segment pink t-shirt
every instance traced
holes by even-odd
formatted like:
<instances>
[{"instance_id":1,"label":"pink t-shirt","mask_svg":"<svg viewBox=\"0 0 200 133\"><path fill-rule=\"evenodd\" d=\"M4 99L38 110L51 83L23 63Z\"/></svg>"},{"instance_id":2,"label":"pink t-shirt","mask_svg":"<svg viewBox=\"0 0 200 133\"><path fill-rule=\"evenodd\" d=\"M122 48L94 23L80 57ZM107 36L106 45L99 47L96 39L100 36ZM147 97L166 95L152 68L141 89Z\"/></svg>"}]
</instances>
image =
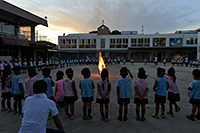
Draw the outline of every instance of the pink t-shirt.
<instances>
[{"instance_id":1,"label":"pink t-shirt","mask_svg":"<svg viewBox=\"0 0 200 133\"><path fill-rule=\"evenodd\" d=\"M59 99L62 94L64 93L63 88L63 84L64 80L57 80L59 81L55 81L56 86L57 88L57 92L54 97L54 98L57 103Z\"/></svg>"},{"instance_id":2,"label":"pink t-shirt","mask_svg":"<svg viewBox=\"0 0 200 133\"><path fill-rule=\"evenodd\" d=\"M49 63L47 59L46 64L47 66Z\"/></svg>"},{"instance_id":3,"label":"pink t-shirt","mask_svg":"<svg viewBox=\"0 0 200 133\"><path fill-rule=\"evenodd\" d=\"M100 87L100 90L103 95L104 95L109 91L108 84L109 84L111 83L106 80L105 79L103 83L103 80L99 80L98 82L97 80L97 85L101 86ZM102 99L102 98L98 91L97 92L97 97L96 95L97 98ZM108 95L107 96L106 98L110 98L110 94ZM104 85L104 90L102 86Z\"/></svg>"},{"instance_id":4,"label":"pink t-shirt","mask_svg":"<svg viewBox=\"0 0 200 133\"><path fill-rule=\"evenodd\" d=\"M185 61L187 64L188 62L188 58L186 56Z\"/></svg>"},{"instance_id":5,"label":"pink t-shirt","mask_svg":"<svg viewBox=\"0 0 200 133\"><path fill-rule=\"evenodd\" d=\"M63 82L64 90L64 96L70 97L75 96L72 88L72 82L75 80L67 78L66 79L65 78Z\"/></svg>"},{"instance_id":6,"label":"pink t-shirt","mask_svg":"<svg viewBox=\"0 0 200 133\"><path fill-rule=\"evenodd\" d=\"M144 93L146 89L146 88L150 88L150 86L147 81L143 79L138 79L140 80L135 81L133 85L133 87L137 87L138 90L141 95L144 94ZM137 96L136 90L134 96L135 98L139 98L138 94ZM148 92L144 97L144 99L147 99L148 97Z\"/></svg>"},{"instance_id":7,"label":"pink t-shirt","mask_svg":"<svg viewBox=\"0 0 200 133\"><path fill-rule=\"evenodd\" d=\"M9 64L12 70L13 67L13 64L10 62Z\"/></svg>"},{"instance_id":8,"label":"pink t-shirt","mask_svg":"<svg viewBox=\"0 0 200 133\"><path fill-rule=\"evenodd\" d=\"M4 70L4 66L2 62L0 65L0 70Z\"/></svg>"},{"instance_id":9,"label":"pink t-shirt","mask_svg":"<svg viewBox=\"0 0 200 133\"><path fill-rule=\"evenodd\" d=\"M33 63L34 62L30 61L30 67L33 67Z\"/></svg>"},{"instance_id":10,"label":"pink t-shirt","mask_svg":"<svg viewBox=\"0 0 200 133\"><path fill-rule=\"evenodd\" d=\"M164 59L164 62L166 62L166 59Z\"/></svg>"},{"instance_id":11,"label":"pink t-shirt","mask_svg":"<svg viewBox=\"0 0 200 133\"><path fill-rule=\"evenodd\" d=\"M174 83L173 81L173 77L171 76L166 77L168 78L169 88L170 89L167 91L172 92L174 93L177 94L179 93L179 89L177 83L177 79Z\"/></svg>"},{"instance_id":12,"label":"pink t-shirt","mask_svg":"<svg viewBox=\"0 0 200 133\"><path fill-rule=\"evenodd\" d=\"M33 84L39 79L32 77L34 78L27 78L25 81L26 95L26 96L30 96L34 95L33 88Z\"/></svg>"},{"instance_id":13,"label":"pink t-shirt","mask_svg":"<svg viewBox=\"0 0 200 133\"><path fill-rule=\"evenodd\" d=\"M18 64L21 68L22 66L22 64L20 60L18 63Z\"/></svg>"},{"instance_id":14,"label":"pink t-shirt","mask_svg":"<svg viewBox=\"0 0 200 133\"><path fill-rule=\"evenodd\" d=\"M159 57L155 57L155 60L153 61L157 62L158 58Z\"/></svg>"},{"instance_id":15,"label":"pink t-shirt","mask_svg":"<svg viewBox=\"0 0 200 133\"><path fill-rule=\"evenodd\" d=\"M1 90L2 94L3 93L11 92L11 88L13 87L8 88L7 86L9 86L9 84L12 80L11 74L10 76L9 74L7 78L6 76L6 81L4 89Z\"/></svg>"}]
</instances>

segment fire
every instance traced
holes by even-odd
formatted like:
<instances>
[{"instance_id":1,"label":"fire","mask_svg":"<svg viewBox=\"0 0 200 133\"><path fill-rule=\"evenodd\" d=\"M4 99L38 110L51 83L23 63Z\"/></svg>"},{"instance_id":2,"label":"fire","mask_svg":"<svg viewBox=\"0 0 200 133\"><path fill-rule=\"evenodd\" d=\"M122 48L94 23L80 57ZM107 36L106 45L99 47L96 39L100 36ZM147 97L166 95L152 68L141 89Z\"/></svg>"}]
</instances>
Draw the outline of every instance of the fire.
<instances>
[{"instance_id":1,"label":"fire","mask_svg":"<svg viewBox=\"0 0 200 133\"><path fill-rule=\"evenodd\" d=\"M99 54L99 60L98 64L99 74L101 74L103 68L106 68L106 66L102 57L102 55L100 51Z\"/></svg>"}]
</instances>

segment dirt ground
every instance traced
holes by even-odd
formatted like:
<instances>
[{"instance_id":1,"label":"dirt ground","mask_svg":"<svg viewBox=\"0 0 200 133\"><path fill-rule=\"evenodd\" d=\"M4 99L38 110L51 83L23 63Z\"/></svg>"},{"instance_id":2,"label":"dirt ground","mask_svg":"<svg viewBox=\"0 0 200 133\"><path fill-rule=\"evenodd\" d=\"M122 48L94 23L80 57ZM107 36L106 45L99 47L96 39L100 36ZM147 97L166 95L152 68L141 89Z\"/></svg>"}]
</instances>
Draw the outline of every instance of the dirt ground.
<instances>
[{"instance_id":1,"label":"dirt ground","mask_svg":"<svg viewBox=\"0 0 200 133\"><path fill-rule=\"evenodd\" d=\"M166 119L158 119L152 118L151 114L155 112L154 93L152 88L156 77L156 68L160 66L167 70L172 64L168 64L164 67L162 63L159 63L158 66L154 66L151 62L151 64L144 65L143 63L137 63L133 65L127 63L126 65L122 64L118 65L108 65L108 69L110 73L110 79L112 88L110 101L109 108L109 115L112 119L108 122L100 121L99 105L93 101L92 109L92 113L94 118L91 120L82 120L82 106L80 90L78 87L79 81L82 77L80 73L83 67L88 67L92 73L91 77L94 81L95 85L100 78L96 65L92 65L70 66L74 71L74 77L76 85L78 92L79 100L75 104L75 109L76 119L72 120L68 119L64 117L64 108L58 108L59 112L59 116L66 132L73 133L90 133L94 132L99 133L106 133L115 132L120 133L124 132L128 133L137 132L145 133L150 132L159 133L157 132L167 133L172 132L189 133L187 132L199 133L200 131L199 127L200 121L191 121L186 118L186 115L189 115L191 112L191 104L189 104L188 92L187 88L190 82L193 81L192 73L193 67L187 67L175 66L176 74L178 81L179 88L180 92L181 100L178 104L181 108L180 112L175 112L173 117L168 116L166 113ZM129 106L128 120L122 122L117 120L118 112L118 108L116 92L116 81L120 78L119 71L122 66L128 67L134 76L133 83L137 78L137 72L139 67L144 67L146 71L148 76L147 80L150 85L149 96L149 103L146 107L146 121L143 122L134 120L136 117L134 99L132 94L131 100L131 104ZM15 115L12 113L0 112L0 133L15 133L19 130L21 122L21 116ZM64 68L53 69L51 73L53 79L55 82L55 75L58 70L65 71L66 67ZM47 122L47 127L56 129L53 120ZM24 82L27 77L28 79L28 74L20 74ZM38 79L42 78L41 70L36 77ZM167 113L169 104L167 100L165 112L166 111ZM95 94L94 99L96 99L96 93L97 91L95 87Z\"/></svg>"}]
</instances>

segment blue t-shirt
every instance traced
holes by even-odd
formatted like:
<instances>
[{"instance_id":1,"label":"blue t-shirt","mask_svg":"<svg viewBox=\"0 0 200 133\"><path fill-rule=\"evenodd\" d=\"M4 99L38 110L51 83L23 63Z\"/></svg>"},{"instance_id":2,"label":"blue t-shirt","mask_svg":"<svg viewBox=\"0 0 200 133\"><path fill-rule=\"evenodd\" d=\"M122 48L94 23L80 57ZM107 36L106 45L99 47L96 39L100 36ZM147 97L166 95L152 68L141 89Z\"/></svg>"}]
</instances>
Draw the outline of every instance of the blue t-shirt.
<instances>
[{"instance_id":1,"label":"blue t-shirt","mask_svg":"<svg viewBox=\"0 0 200 133\"><path fill-rule=\"evenodd\" d=\"M132 93L131 83L131 81L132 83L131 78L120 78L122 79L118 79L117 82L116 86L120 87L119 88L119 94L120 98L130 98Z\"/></svg>"},{"instance_id":2,"label":"blue t-shirt","mask_svg":"<svg viewBox=\"0 0 200 133\"><path fill-rule=\"evenodd\" d=\"M90 97L94 96L94 90L92 84L93 80L89 78L85 79L86 78L80 80L81 88L81 93L82 97Z\"/></svg>"},{"instance_id":3,"label":"blue t-shirt","mask_svg":"<svg viewBox=\"0 0 200 133\"><path fill-rule=\"evenodd\" d=\"M11 93L14 94L22 94L21 90L19 86L19 83L22 83L22 85L24 93L26 92L23 82L20 76L19 75L15 75L12 80L12 86Z\"/></svg>"},{"instance_id":4,"label":"blue t-shirt","mask_svg":"<svg viewBox=\"0 0 200 133\"><path fill-rule=\"evenodd\" d=\"M190 98L199 99L200 99L200 80L196 80L192 81L192 82L189 87L193 88L192 89L189 95Z\"/></svg>"},{"instance_id":5,"label":"blue t-shirt","mask_svg":"<svg viewBox=\"0 0 200 133\"><path fill-rule=\"evenodd\" d=\"M155 79L157 82L157 87L155 89L155 93L160 96L166 96L167 89L168 85L168 80L165 78L159 78Z\"/></svg>"},{"instance_id":6,"label":"blue t-shirt","mask_svg":"<svg viewBox=\"0 0 200 133\"><path fill-rule=\"evenodd\" d=\"M47 92L46 93L47 97L52 97L53 95L53 89L51 84L52 80L48 78L43 78L39 80L44 80L47 84Z\"/></svg>"},{"instance_id":7,"label":"blue t-shirt","mask_svg":"<svg viewBox=\"0 0 200 133\"><path fill-rule=\"evenodd\" d=\"M33 66L36 66L36 61L33 61Z\"/></svg>"}]
</instances>

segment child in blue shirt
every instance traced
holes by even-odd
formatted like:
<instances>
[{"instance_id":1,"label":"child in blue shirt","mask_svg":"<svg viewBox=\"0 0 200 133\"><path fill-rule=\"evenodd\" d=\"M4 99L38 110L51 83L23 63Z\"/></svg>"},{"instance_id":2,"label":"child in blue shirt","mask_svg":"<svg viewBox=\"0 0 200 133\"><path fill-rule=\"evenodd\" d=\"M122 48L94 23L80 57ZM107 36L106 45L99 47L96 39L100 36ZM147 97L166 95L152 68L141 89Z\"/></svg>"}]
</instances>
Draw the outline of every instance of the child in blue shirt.
<instances>
[{"instance_id":1,"label":"child in blue shirt","mask_svg":"<svg viewBox=\"0 0 200 133\"><path fill-rule=\"evenodd\" d=\"M83 79L80 80L79 88L81 89L82 100L83 104L83 114L84 112L83 118L84 120L88 119L89 120L93 118L92 114L91 116L92 105L91 102L92 104L94 94L94 90L95 88L94 83L92 79L90 79L91 73L89 69L90 68L83 68L81 72L82 76L83 74ZM86 116L86 112L88 106L88 117Z\"/></svg>"},{"instance_id":2,"label":"child in blue shirt","mask_svg":"<svg viewBox=\"0 0 200 133\"><path fill-rule=\"evenodd\" d=\"M22 79L19 75L21 74L21 67L19 66L15 66L13 70L14 70L14 73L15 75L12 80L12 86L11 93L13 94L14 98L14 114L21 114L22 109L22 105L21 103L23 98L24 100L24 93L26 92L25 89ZM18 105L19 113L17 110L17 104Z\"/></svg>"},{"instance_id":3,"label":"child in blue shirt","mask_svg":"<svg viewBox=\"0 0 200 133\"><path fill-rule=\"evenodd\" d=\"M161 105L161 111L162 109L161 117L164 118L165 118L164 112L165 112L166 95L166 93L169 87L168 81L165 77L164 79L165 71L165 69L160 67L157 70L157 77L159 77L155 79L155 83L154 84L153 89L155 92L155 97L156 109L156 113L151 115L153 116L152 117L159 119L159 115L158 115L160 103Z\"/></svg>"},{"instance_id":4,"label":"child in blue shirt","mask_svg":"<svg viewBox=\"0 0 200 133\"><path fill-rule=\"evenodd\" d=\"M130 80L134 78L133 77L129 70L125 67L122 67L120 70L120 74L122 77L122 78L117 80L117 85L116 83L117 89L117 98L119 106L119 115L117 119L120 121L122 121L122 112L124 106L124 121L128 120L127 119L128 109L128 104L130 103L130 99L132 92L131 83L132 81ZM131 78L127 78L127 75L129 74Z\"/></svg>"},{"instance_id":5,"label":"child in blue shirt","mask_svg":"<svg viewBox=\"0 0 200 133\"><path fill-rule=\"evenodd\" d=\"M195 119L194 117L197 117L195 118L199 120L200 120L200 70L198 69L194 69L192 72L193 77L194 81L191 82L188 88L189 92L190 90L189 97L190 98L189 103L193 104L192 105L192 110L191 115L187 115L186 117L191 120L194 121ZM195 116L196 110L197 107L198 109L198 111L196 115Z\"/></svg>"}]
</instances>

